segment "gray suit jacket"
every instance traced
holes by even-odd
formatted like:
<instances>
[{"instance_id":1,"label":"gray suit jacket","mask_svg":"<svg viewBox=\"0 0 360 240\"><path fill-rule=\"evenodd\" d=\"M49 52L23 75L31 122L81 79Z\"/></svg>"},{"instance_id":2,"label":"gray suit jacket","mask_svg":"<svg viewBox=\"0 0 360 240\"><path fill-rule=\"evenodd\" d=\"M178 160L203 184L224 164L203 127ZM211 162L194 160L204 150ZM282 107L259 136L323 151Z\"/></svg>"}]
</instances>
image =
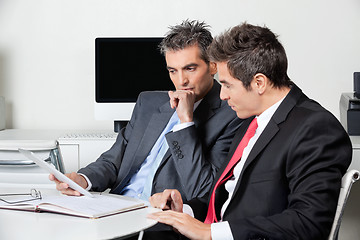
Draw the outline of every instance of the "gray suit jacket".
<instances>
[{"instance_id":1,"label":"gray suit jacket","mask_svg":"<svg viewBox=\"0 0 360 240\"><path fill-rule=\"evenodd\" d=\"M201 102L194 113L194 121L195 125L176 132L171 132L166 135L169 148L158 168L153 181L152 193L160 192L165 189L174 188L179 190L185 200L203 196L209 191L216 172L225 159L234 135L242 120L238 119L234 111L223 101L219 97L220 85L214 80L214 86ZM167 92L144 92L139 95L132 117L126 127L121 130L114 145L106 152L101 155L97 161L78 171L89 178L92 184L92 190L101 191L111 187L111 193L120 193L129 180L139 168L147 156L175 110L171 109Z\"/></svg>"}]
</instances>

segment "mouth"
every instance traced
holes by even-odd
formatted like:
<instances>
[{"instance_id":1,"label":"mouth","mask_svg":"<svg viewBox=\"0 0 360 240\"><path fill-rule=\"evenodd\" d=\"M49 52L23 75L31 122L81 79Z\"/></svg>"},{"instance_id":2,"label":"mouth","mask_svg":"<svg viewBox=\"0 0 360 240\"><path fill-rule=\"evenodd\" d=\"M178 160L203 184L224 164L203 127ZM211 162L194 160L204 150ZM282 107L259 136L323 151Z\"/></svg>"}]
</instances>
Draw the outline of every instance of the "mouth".
<instances>
[{"instance_id":1,"label":"mouth","mask_svg":"<svg viewBox=\"0 0 360 240\"><path fill-rule=\"evenodd\" d=\"M194 88L182 88L181 90L189 91L193 91Z\"/></svg>"},{"instance_id":2,"label":"mouth","mask_svg":"<svg viewBox=\"0 0 360 240\"><path fill-rule=\"evenodd\" d=\"M235 106L231 105L228 101L229 108L230 107L233 109L235 109Z\"/></svg>"}]
</instances>

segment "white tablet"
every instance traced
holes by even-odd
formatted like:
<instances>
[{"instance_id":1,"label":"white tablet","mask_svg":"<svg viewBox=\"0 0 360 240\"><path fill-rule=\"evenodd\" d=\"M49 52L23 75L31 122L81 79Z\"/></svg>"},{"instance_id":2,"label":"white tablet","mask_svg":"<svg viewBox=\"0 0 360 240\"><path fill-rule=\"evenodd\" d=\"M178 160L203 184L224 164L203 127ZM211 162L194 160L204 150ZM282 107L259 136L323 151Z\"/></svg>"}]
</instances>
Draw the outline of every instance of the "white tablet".
<instances>
[{"instance_id":1,"label":"white tablet","mask_svg":"<svg viewBox=\"0 0 360 240\"><path fill-rule=\"evenodd\" d=\"M52 174L60 181L66 183L73 189L88 197L93 197L93 195L69 178L59 171L51 164L49 164L44 161L40 159L32 152L28 150L22 149L18 149L20 153L21 153L30 160L34 161L37 165L44 169L48 172Z\"/></svg>"}]
</instances>

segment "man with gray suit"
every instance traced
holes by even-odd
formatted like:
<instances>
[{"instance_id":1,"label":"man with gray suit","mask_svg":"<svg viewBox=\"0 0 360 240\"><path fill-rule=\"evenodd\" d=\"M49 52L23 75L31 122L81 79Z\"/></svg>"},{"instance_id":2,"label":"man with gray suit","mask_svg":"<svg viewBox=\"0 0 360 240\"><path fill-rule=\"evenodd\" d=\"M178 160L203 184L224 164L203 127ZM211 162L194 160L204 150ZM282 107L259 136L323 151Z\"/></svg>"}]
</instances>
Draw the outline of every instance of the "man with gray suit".
<instances>
[{"instance_id":1,"label":"man with gray suit","mask_svg":"<svg viewBox=\"0 0 360 240\"><path fill-rule=\"evenodd\" d=\"M81 169L76 173L66 175L86 189L101 191L111 188L111 193L115 193L146 200L153 194L169 188L174 188L179 190L185 200L203 196L209 191L216 172L225 158L234 134L242 122L223 100L219 98L220 86L213 78L217 70L216 64L209 61L206 50L212 41L212 37L207 25L202 22L185 20L182 24L171 27L169 32L160 45L160 49L165 56L170 77L177 91L161 92L143 92L139 96L131 118L126 127L121 130L114 145L106 152L101 155L98 160ZM57 183L57 189L65 194L72 195L80 195L80 193L70 188L66 183L61 183L50 174L50 179ZM156 81L155 75L152 81Z\"/></svg>"}]
</instances>

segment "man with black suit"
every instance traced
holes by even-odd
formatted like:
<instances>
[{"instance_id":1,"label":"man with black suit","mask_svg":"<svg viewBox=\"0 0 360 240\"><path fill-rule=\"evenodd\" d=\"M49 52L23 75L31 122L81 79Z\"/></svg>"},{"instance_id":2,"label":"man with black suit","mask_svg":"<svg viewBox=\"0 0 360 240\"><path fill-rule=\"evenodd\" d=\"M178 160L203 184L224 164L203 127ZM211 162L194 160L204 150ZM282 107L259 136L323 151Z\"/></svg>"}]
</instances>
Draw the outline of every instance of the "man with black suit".
<instances>
[{"instance_id":1,"label":"man with black suit","mask_svg":"<svg viewBox=\"0 0 360 240\"><path fill-rule=\"evenodd\" d=\"M224 161L235 133L241 122L225 102L219 98L220 84L212 78L217 71L216 64L209 61L206 50L212 41L212 37L207 25L202 22L185 20L182 24L171 27L169 32L160 45L161 50L165 57L170 77L177 91L163 92L143 92L139 96L131 118L126 127L121 130L114 145L106 152L101 155L98 160L81 169L76 173L66 174L72 179L86 189L101 191L111 188L111 193L115 193L146 200L154 193L163 191L168 188L177 188L186 200L199 196L203 196L208 192L217 171ZM49 178L57 183L57 189L67 195L81 195L66 184L58 181L51 174ZM129 81L156 81L156 76L150 76L149 79L133 79Z\"/></svg>"},{"instance_id":2,"label":"man with black suit","mask_svg":"<svg viewBox=\"0 0 360 240\"><path fill-rule=\"evenodd\" d=\"M342 177L351 162L352 149L349 137L336 118L316 102L308 98L287 76L287 60L284 48L273 33L267 27L259 27L244 23L229 30L217 37L209 47L210 60L217 62L219 78L222 85L220 97L227 102L240 118L247 118L236 133L227 160L219 170L212 187L209 198L199 198L191 200L184 205L178 190L168 190L152 196L150 201L153 206L171 210L153 214L151 218L173 226L180 233L191 239L304 239L319 240L328 238L335 213Z\"/></svg>"}]
</instances>

